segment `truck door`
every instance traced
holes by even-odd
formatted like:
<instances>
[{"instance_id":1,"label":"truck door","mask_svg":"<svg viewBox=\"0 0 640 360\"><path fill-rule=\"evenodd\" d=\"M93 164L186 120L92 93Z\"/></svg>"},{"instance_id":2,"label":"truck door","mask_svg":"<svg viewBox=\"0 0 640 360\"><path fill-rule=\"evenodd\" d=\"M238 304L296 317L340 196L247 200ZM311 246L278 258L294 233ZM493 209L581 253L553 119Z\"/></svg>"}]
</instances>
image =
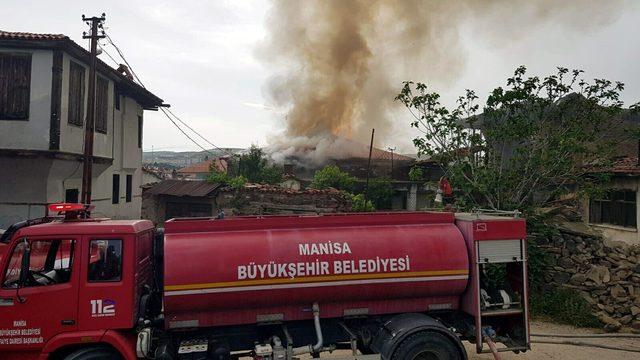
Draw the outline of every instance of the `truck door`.
<instances>
[{"instance_id":1,"label":"truck door","mask_svg":"<svg viewBox=\"0 0 640 360\"><path fill-rule=\"evenodd\" d=\"M130 288L127 284L132 284L133 270L128 263L124 265L124 259L133 256L125 247L124 237L112 236L89 236L82 243L86 246L82 251L83 272L80 278L79 315L79 325L81 330L113 329L131 327L133 316L132 304L131 300L132 296Z\"/></svg>"},{"instance_id":2,"label":"truck door","mask_svg":"<svg viewBox=\"0 0 640 360\"><path fill-rule=\"evenodd\" d=\"M76 257L78 246L78 238L66 236L64 237L33 237L21 239L6 255L8 259L6 268L2 269L2 276L0 290L0 351L39 351L47 341L57 334L77 330L77 307L79 272ZM24 287L18 288L22 262L28 247L29 251L29 268Z\"/></svg>"}]
</instances>

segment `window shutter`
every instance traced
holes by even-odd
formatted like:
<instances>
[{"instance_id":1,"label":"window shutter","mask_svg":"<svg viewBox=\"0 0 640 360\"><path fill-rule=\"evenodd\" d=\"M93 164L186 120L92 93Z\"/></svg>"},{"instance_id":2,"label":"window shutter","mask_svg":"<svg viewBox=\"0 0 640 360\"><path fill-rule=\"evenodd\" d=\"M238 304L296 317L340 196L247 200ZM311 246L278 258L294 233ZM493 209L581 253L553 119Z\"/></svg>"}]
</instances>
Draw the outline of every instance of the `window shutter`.
<instances>
[{"instance_id":1,"label":"window shutter","mask_svg":"<svg viewBox=\"0 0 640 360\"><path fill-rule=\"evenodd\" d=\"M31 66L31 54L0 54L0 120L28 120L29 116L30 94Z\"/></svg>"},{"instance_id":2,"label":"window shutter","mask_svg":"<svg viewBox=\"0 0 640 360\"><path fill-rule=\"evenodd\" d=\"M108 103L108 80L107 80L99 76L98 75L96 85L96 117L95 130L102 133L107 133L107 125Z\"/></svg>"}]
</instances>

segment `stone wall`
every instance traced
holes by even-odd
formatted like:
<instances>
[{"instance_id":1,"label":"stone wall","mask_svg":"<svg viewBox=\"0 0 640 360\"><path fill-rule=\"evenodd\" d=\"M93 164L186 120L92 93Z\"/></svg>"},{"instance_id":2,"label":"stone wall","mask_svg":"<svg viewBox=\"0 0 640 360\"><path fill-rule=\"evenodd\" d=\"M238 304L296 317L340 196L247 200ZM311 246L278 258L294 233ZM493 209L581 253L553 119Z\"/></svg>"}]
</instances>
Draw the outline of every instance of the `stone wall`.
<instances>
[{"instance_id":1,"label":"stone wall","mask_svg":"<svg viewBox=\"0 0 640 360\"><path fill-rule=\"evenodd\" d=\"M239 190L228 188L221 189L216 198L217 207L225 210L226 215L247 215L280 214L328 213L351 212L352 201L349 195L333 189L321 190L308 189L302 190L284 189L280 187L268 185L248 185Z\"/></svg>"},{"instance_id":2,"label":"stone wall","mask_svg":"<svg viewBox=\"0 0 640 360\"><path fill-rule=\"evenodd\" d=\"M551 237L533 233L529 236L544 250L549 254L552 261L546 280L550 287L564 287L576 289L591 306L595 314L609 331L617 331L624 327L640 330L640 246L627 244L604 239L597 233L580 223L567 223L559 226L559 232Z\"/></svg>"}]
</instances>

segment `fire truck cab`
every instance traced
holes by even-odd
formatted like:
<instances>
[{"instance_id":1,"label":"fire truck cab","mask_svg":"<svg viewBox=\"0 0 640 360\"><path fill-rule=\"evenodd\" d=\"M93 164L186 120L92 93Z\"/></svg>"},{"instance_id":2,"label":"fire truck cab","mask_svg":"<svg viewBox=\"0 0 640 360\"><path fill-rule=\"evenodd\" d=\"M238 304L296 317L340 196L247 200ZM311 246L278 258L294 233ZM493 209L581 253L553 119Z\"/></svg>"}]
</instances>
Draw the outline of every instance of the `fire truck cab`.
<instances>
[{"instance_id":1,"label":"fire truck cab","mask_svg":"<svg viewBox=\"0 0 640 360\"><path fill-rule=\"evenodd\" d=\"M153 238L153 223L143 220L125 221L101 219L72 221L53 221L6 231L11 236L8 242L0 245L0 349L3 359L65 358L74 354L107 355L114 349L128 358L135 358L136 335L134 331L141 297L153 280L152 258ZM86 347L93 342L96 347ZM81 356L77 359L91 358Z\"/></svg>"}]
</instances>

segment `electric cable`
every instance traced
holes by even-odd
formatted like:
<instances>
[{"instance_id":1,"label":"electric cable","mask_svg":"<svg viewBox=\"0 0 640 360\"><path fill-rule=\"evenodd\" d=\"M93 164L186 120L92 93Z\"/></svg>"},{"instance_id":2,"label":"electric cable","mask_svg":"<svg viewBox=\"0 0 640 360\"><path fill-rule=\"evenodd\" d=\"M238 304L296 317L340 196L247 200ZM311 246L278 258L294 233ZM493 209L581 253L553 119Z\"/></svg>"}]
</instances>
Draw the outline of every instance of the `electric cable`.
<instances>
[{"instance_id":1,"label":"electric cable","mask_svg":"<svg viewBox=\"0 0 640 360\"><path fill-rule=\"evenodd\" d=\"M140 85L141 86L146 89L146 88L142 82L124 56L124 55L117 45L114 43L108 33L104 33L106 37L106 38L110 44L114 47L120 56L128 67L134 77Z\"/></svg>"},{"instance_id":2,"label":"electric cable","mask_svg":"<svg viewBox=\"0 0 640 360\"><path fill-rule=\"evenodd\" d=\"M210 145L228 155L233 156L234 154L218 146L211 142L172 112L170 109L160 108L165 115L178 129L181 132L192 142L200 148L211 155L216 156L215 154L205 148L185 132L171 117L172 116L196 135ZM109 35L109 34L105 32L106 38L111 45L115 48L119 55L128 67L134 77L141 86L146 89L146 88L140 79L135 72L133 68L130 64L125 57L123 53L119 48L113 41ZM111 55L107 53L108 56L111 57ZM118 62L114 60L114 62Z\"/></svg>"},{"instance_id":3,"label":"electric cable","mask_svg":"<svg viewBox=\"0 0 640 360\"><path fill-rule=\"evenodd\" d=\"M183 130L168 114L164 108L160 108L160 109L165 115L182 134L183 134L192 142L199 147L204 151L210 154L215 156L215 154L205 148L196 141Z\"/></svg>"}]
</instances>

